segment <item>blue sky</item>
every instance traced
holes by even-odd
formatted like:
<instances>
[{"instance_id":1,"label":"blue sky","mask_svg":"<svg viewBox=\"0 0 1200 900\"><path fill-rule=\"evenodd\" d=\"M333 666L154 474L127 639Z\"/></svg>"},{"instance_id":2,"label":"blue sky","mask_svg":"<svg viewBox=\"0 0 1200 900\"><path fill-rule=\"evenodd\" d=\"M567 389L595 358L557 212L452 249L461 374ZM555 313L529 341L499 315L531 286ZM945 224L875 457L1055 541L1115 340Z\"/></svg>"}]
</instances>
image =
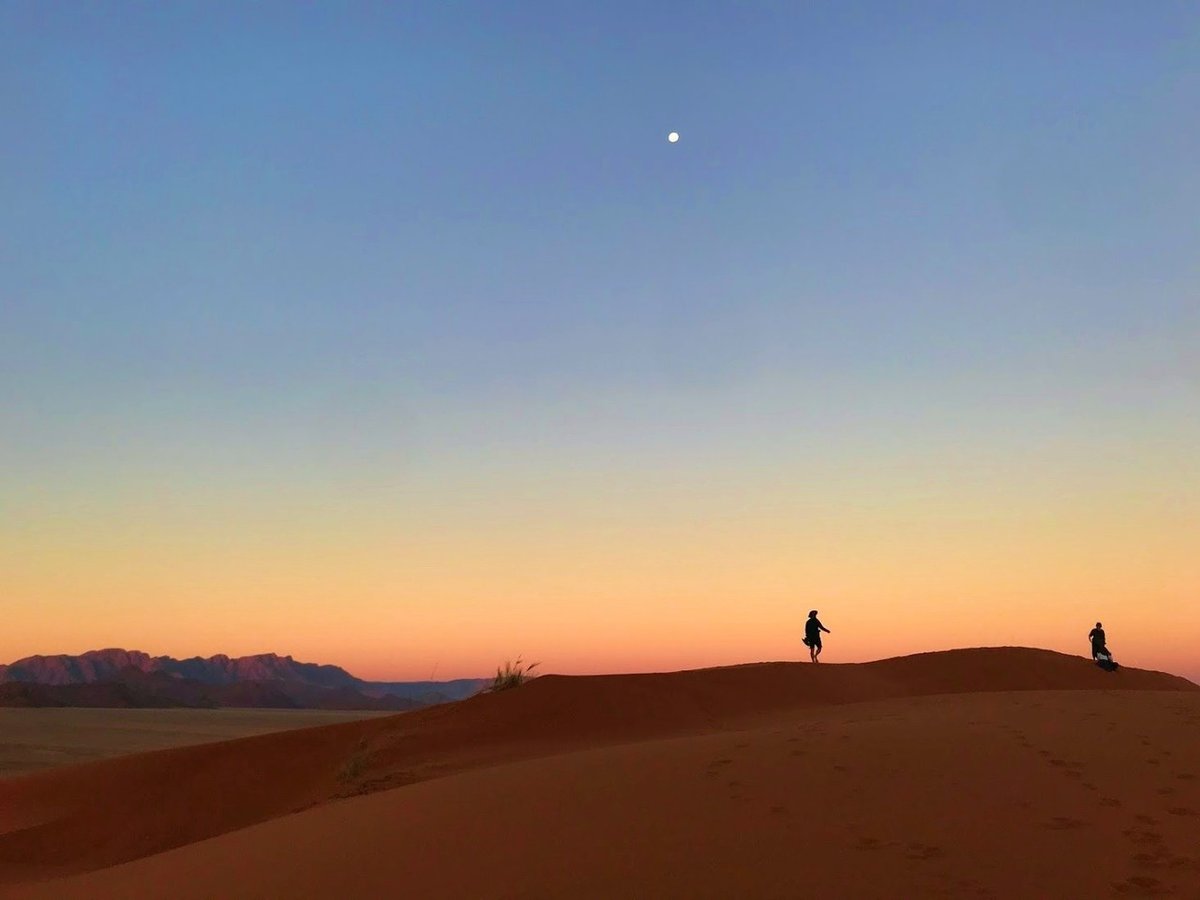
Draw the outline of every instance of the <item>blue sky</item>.
<instances>
[{"instance_id":1,"label":"blue sky","mask_svg":"<svg viewBox=\"0 0 1200 900\"><path fill-rule=\"evenodd\" d=\"M1030 343L1176 328L1195 313L1197 15L1187 4L1001 4L981 13L946 4L711 5L571 4L423 4L301 8L288 4L62 5L4 4L3 236L8 354L27 369L86 371L99 391L151 376L218 391L275 371L303 379L354 366L457 391L550 378L567 385L667 383L744 376L756 366L886 368L1016 351Z\"/></svg>"},{"instance_id":2,"label":"blue sky","mask_svg":"<svg viewBox=\"0 0 1200 900\"><path fill-rule=\"evenodd\" d=\"M73 418L89 433L98 418L217 416L236 431L254 432L264 415L302 431L347 414L379 439L379 415L395 424L467 410L578 403L582 398L692 395L742 389L752 397L839 385L886 392L910 383L918 404L970 374L1023 393L1028 379L1055 377L1064 400L1131 354L1124 391L1145 390L1141 353L1169 368L1195 334L1200 141L1198 15L1189 4L1002 4L965 10L953 4L511 4L296 6L289 4L8 4L1 6L4 116L0 172L5 354L19 443L36 458L40 431L57 443Z\"/></svg>"}]
</instances>

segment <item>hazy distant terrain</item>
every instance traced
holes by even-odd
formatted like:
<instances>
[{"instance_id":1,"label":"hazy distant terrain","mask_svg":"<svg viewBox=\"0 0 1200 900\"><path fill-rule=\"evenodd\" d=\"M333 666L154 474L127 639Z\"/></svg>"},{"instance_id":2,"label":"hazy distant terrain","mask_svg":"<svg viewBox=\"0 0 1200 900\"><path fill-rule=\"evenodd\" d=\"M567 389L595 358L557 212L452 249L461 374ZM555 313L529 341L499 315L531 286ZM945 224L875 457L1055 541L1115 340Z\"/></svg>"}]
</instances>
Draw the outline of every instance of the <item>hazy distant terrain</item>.
<instances>
[{"instance_id":1,"label":"hazy distant terrain","mask_svg":"<svg viewBox=\"0 0 1200 900\"><path fill-rule=\"evenodd\" d=\"M388 713L356 711L227 709L208 710L184 709L0 709L0 777L56 766L139 752L243 737L252 735L350 721Z\"/></svg>"}]
</instances>

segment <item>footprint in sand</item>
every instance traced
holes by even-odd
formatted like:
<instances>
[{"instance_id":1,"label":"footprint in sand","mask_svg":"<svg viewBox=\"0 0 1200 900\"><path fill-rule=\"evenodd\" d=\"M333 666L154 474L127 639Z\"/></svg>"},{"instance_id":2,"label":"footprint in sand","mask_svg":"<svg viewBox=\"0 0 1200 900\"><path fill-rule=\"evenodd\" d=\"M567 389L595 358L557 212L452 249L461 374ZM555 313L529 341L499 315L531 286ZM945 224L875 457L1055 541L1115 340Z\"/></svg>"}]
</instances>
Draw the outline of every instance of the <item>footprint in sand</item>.
<instances>
[{"instance_id":1,"label":"footprint in sand","mask_svg":"<svg viewBox=\"0 0 1200 900\"><path fill-rule=\"evenodd\" d=\"M1164 847L1159 847L1151 851L1145 851L1134 854L1131 858L1136 865L1147 868L1159 868L1166 864L1170 856Z\"/></svg>"},{"instance_id":2,"label":"footprint in sand","mask_svg":"<svg viewBox=\"0 0 1200 900\"><path fill-rule=\"evenodd\" d=\"M941 847L936 845L930 845L917 842L913 842L908 844L907 858L917 860L928 860L938 858L945 855Z\"/></svg>"},{"instance_id":3,"label":"footprint in sand","mask_svg":"<svg viewBox=\"0 0 1200 900\"><path fill-rule=\"evenodd\" d=\"M1196 810L1188 807L1172 807L1167 810L1168 814L1176 816L1195 816L1200 815Z\"/></svg>"},{"instance_id":4,"label":"footprint in sand","mask_svg":"<svg viewBox=\"0 0 1200 900\"><path fill-rule=\"evenodd\" d=\"M710 777L714 777L720 774L723 768L731 764L733 760L726 758L722 758L711 761L708 765L705 774Z\"/></svg>"},{"instance_id":5,"label":"footprint in sand","mask_svg":"<svg viewBox=\"0 0 1200 900\"><path fill-rule=\"evenodd\" d=\"M1122 894L1131 894L1141 896L1159 896L1171 893L1171 889L1158 879L1148 876L1132 876L1124 881L1113 884L1114 890Z\"/></svg>"},{"instance_id":6,"label":"footprint in sand","mask_svg":"<svg viewBox=\"0 0 1200 900\"><path fill-rule=\"evenodd\" d=\"M1122 832L1130 842L1138 846L1147 846L1161 844L1163 841L1163 837L1160 833L1139 828L1124 829Z\"/></svg>"},{"instance_id":7,"label":"footprint in sand","mask_svg":"<svg viewBox=\"0 0 1200 900\"><path fill-rule=\"evenodd\" d=\"M1122 804L1119 799L1106 797L1100 800L1100 805L1107 807L1120 807Z\"/></svg>"},{"instance_id":8,"label":"footprint in sand","mask_svg":"<svg viewBox=\"0 0 1200 900\"><path fill-rule=\"evenodd\" d=\"M1053 830L1072 830L1084 827L1086 823L1080 820L1062 816L1055 816L1044 826Z\"/></svg>"}]
</instances>

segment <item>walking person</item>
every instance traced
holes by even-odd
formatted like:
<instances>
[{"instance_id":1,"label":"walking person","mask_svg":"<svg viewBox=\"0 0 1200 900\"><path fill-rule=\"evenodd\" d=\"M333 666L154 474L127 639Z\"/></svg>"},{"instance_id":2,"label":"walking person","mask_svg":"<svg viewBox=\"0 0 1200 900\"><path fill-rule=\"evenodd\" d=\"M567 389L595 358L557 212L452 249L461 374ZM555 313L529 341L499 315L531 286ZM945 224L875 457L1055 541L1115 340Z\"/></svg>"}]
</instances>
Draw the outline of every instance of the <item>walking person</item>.
<instances>
[{"instance_id":1,"label":"walking person","mask_svg":"<svg viewBox=\"0 0 1200 900\"><path fill-rule=\"evenodd\" d=\"M821 632L832 633L818 620L818 610L811 610L805 625L805 635L804 642L810 649L811 662L818 663L822 647Z\"/></svg>"}]
</instances>

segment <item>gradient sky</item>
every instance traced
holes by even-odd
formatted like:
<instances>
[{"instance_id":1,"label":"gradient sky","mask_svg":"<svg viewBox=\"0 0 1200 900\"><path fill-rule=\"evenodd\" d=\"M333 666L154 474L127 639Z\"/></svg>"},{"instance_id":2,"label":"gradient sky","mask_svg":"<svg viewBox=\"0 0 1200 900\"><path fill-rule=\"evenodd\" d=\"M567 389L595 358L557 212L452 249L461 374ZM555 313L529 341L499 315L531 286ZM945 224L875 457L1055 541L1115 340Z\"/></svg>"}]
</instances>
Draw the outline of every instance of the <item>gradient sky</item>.
<instances>
[{"instance_id":1,"label":"gradient sky","mask_svg":"<svg viewBox=\"0 0 1200 900\"><path fill-rule=\"evenodd\" d=\"M1086 632L1102 618L1119 661L1200 677L1200 10L1195 3L495 3L0 3L0 660L117 645L179 656L278 651L381 679L475 676L520 653L559 673L648 670L800 657L803 616L815 606L828 626L827 661L852 661L955 646L1022 644L1087 654Z\"/></svg>"}]
</instances>

